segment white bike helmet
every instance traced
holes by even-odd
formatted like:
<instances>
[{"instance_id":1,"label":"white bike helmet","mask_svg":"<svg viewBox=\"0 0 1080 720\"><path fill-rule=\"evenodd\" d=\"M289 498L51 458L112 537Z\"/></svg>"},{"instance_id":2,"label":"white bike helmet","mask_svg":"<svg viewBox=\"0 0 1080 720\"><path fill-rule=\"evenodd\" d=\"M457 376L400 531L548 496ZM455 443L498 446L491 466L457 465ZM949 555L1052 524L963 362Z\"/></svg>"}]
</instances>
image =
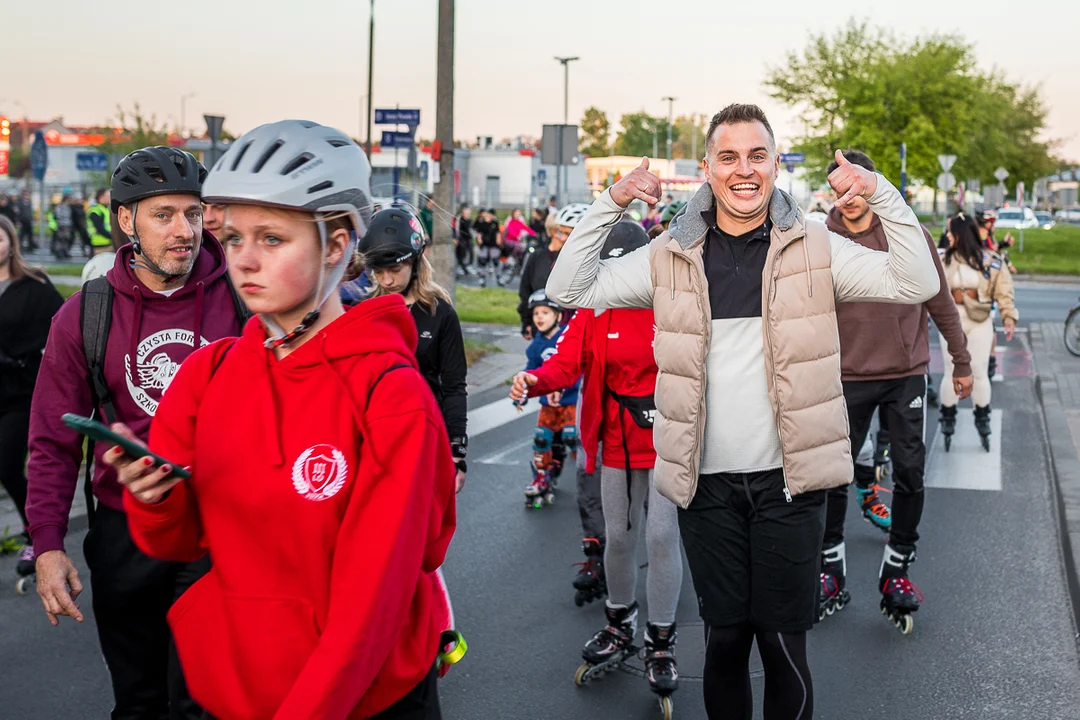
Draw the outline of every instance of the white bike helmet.
<instances>
[{"instance_id":1,"label":"white bike helmet","mask_svg":"<svg viewBox=\"0 0 1080 720\"><path fill-rule=\"evenodd\" d=\"M358 237L366 232L373 211L370 187L371 167L363 150L345 134L335 129L309 121L286 120L256 127L237 139L213 167L203 186L202 200L211 204L255 204L314 213L318 219L317 224L324 253L328 244L324 215L347 213L355 228L341 261L328 273L321 268L316 304L297 328L288 333L269 318L261 315L263 322L274 336L266 341L267 348L277 347L300 337L318 318L320 309L337 287L353 255Z\"/></svg>"},{"instance_id":2,"label":"white bike helmet","mask_svg":"<svg viewBox=\"0 0 1080 720\"><path fill-rule=\"evenodd\" d=\"M555 220L556 225L574 228L584 216L591 206L585 203L572 203L560 209Z\"/></svg>"}]
</instances>

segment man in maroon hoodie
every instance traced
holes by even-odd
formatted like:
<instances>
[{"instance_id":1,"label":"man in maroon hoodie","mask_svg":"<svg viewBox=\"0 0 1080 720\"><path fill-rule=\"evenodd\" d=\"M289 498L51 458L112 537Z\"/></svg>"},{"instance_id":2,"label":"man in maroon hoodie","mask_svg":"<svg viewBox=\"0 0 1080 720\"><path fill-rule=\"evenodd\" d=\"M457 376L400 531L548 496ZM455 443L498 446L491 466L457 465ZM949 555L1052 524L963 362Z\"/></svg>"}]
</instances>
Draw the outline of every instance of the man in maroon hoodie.
<instances>
[{"instance_id":1,"label":"man in maroon hoodie","mask_svg":"<svg viewBox=\"0 0 1080 720\"><path fill-rule=\"evenodd\" d=\"M119 227L132 243L121 248L107 277L113 298L104 363L105 396L91 388L80 315L88 285L65 304L54 318L32 401L27 515L36 553L37 589L51 624L56 625L61 614L84 621L76 600L83 588L77 570L65 552L64 541L83 454L83 438L60 421L64 413L101 417L104 421L125 423L145 441L158 404L183 360L197 348L221 338L240 335L241 321L227 277L224 253L218 242L203 230L200 190L207 171L191 154L172 148L152 147L133 152L119 163L112 180L112 227ZM115 700L112 719L203 717L188 697L166 624L166 614L173 600L208 568L208 559L188 565L155 561L137 549L130 535L115 472L99 460L108 446L97 444L89 529L83 549L90 570L94 611L102 652L111 675Z\"/></svg>"},{"instance_id":2,"label":"man in maroon hoodie","mask_svg":"<svg viewBox=\"0 0 1080 720\"><path fill-rule=\"evenodd\" d=\"M913 559L924 499L925 446L923 437L927 369L929 361L928 317L932 318L947 340L956 369L955 386L960 398L971 394L972 374L966 339L939 261L937 267L941 288L936 297L920 305L900 305L881 303L849 303L836 305L841 348L841 372L848 413L852 451L856 455L865 442L874 414L881 408L888 423L894 472L894 499L891 521L873 523L890 534L881 566L898 565ZM829 490L824 540L819 614L822 618L842 608L851 598L845 586L844 522L849 488L845 486ZM829 211L827 228L873 250L885 251L889 248L881 222L861 197L851 203ZM879 572L879 592L890 597L890 609L898 604L909 612L918 609L918 591L909 581L882 581ZM865 513L871 513L878 502L873 468L855 465L855 483ZM874 162L862 152L847 149L843 155L852 163L875 172ZM927 243L936 259L935 240L923 229ZM835 160L827 170L831 173L837 166Z\"/></svg>"}]
</instances>

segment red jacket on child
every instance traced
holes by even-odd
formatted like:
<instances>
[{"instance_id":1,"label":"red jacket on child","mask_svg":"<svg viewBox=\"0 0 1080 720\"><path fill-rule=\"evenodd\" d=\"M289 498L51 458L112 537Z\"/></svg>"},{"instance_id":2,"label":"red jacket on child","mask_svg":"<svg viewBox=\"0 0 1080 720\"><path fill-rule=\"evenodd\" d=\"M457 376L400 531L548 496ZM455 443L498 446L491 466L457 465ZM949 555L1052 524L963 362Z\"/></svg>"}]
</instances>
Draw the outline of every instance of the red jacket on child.
<instances>
[{"instance_id":1,"label":"red jacket on child","mask_svg":"<svg viewBox=\"0 0 1080 720\"><path fill-rule=\"evenodd\" d=\"M417 330L399 294L363 301L280 361L262 345L266 336L261 321L253 317L238 340L222 340L192 354L180 367L151 425L150 448L177 465L191 467L192 479L179 483L161 503L146 506L125 491L124 502L134 540L145 553L164 560L191 561L210 551L214 568L176 601L168 616L191 695L214 716L228 720L368 718L403 698L434 666L448 601L435 575L455 530L454 468L444 422L414 357Z\"/></svg>"},{"instance_id":2,"label":"red jacket on child","mask_svg":"<svg viewBox=\"0 0 1080 720\"><path fill-rule=\"evenodd\" d=\"M643 429L635 423L628 412L622 410L610 391L626 397L653 396L658 372L653 353L655 326L652 309L616 309L596 314L593 310L579 309L558 341L557 352L538 369L530 372L538 378L538 383L528 390L531 397L541 396L570 386L584 373L583 394L579 430L583 450L586 454L586 472L595 472L598 447L602 440L604 447L602 461L604 467L626 469L626 458L623 439L624 430L630 457L630 467L634 469L652 469L656 459L651 429Z\"/></svg>"}]
</instances>

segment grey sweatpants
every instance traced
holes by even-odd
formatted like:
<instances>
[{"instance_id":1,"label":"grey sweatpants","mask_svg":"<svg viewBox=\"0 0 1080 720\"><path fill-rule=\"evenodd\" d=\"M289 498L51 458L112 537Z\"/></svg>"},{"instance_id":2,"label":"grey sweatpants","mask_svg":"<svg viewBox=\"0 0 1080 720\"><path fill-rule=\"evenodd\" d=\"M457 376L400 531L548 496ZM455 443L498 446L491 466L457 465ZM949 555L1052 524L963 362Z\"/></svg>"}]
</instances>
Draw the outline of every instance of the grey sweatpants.
<instances>
[{"instance_id":1,"label":"grey sweatpants","mask_svg":"<svg viewBox=\"0 0 1080 720\"><path fill-rule=\"evenodd\" d=\"M649 503L645 526L648 560L648 573L646 585L649 614L648 621L657 624L669 624L674 622L681 586L683 568L676 506L657 492L652 481L652 470L631 469L631 495L627 498L627 478L625 469L603 467L601 472L603 508L607 537L604 566L610 603L614 605L629 605L634 602L638 568L636 554L637 542L642 530L641 516L646 494Z\"/></svg>"}]
</instances>

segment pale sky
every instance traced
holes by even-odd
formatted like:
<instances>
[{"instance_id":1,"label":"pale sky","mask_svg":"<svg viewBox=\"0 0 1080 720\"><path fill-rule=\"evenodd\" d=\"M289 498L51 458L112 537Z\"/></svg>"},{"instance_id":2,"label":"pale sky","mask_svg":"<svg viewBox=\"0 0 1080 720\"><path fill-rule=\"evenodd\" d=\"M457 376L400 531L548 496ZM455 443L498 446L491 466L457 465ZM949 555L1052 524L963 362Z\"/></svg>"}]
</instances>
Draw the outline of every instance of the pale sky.
<instances>
[{"instance_id":1,"label":"pale sky","mask_svg":"<svg viewBox=\"0 0 1080 720\"><path fill-rule=\"evenodd\" d=\"M1050 109L1048 136L1064 140L1063 155L1080 162L1080 85L1075 72L1080 3L1060 2L1052 12L1034 12L1016 0L831 3L796 0L732 3L709 0L541 0L457 0L455 137L540 135L542 124L563 121L563 72L554 55L582 57L570 70L570 122L576 123L587 105L599 106L615 124L622 113L643 110L655 115L667 114L666 95L676 96L675 113L712 113L731 102L755 102L767 110L783 145L795 129L793 112L768 99L762 84L768 66L782 64L788 51L805 48L809 33L835 30L853 15L910 37L931 32L958 32L974 44L982 69L999 68L1013 83L1040 84ZM185 0L179 3L108 0L95 7L80 0L51 0L44 5L2 0L5 27L24 22L17 13L33 13L20 32L4 32L0 44L0 112L44 120L59 114L75 125L102 122L113 116L117 102L130 109L134 102L172 124L179 121L182 94L196 92L187 102L186 125L203 131L202 113L224 114L226 128L236 133L284 117L305 118L335 126L361 139L361 104L366 93L369 4L364 0ZM434 136L437 0L376 0L375 107L421 108L420 136Z\"/></svg>"}]
</instances>

